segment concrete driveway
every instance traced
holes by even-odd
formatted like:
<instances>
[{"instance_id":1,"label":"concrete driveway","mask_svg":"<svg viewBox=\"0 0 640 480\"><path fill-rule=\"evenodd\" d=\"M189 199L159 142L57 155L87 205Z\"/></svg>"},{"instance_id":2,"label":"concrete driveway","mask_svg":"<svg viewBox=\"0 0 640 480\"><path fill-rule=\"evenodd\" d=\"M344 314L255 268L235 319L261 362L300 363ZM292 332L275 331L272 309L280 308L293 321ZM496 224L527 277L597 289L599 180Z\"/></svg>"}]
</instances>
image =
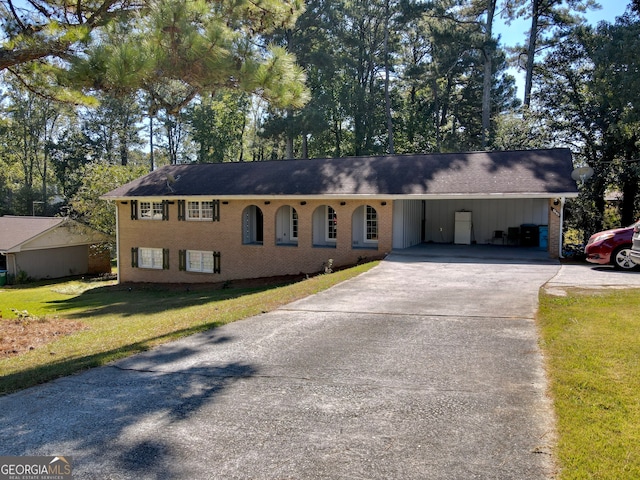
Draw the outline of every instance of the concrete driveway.
<instances>
[{"instance_id":1,"label":"concrete driveway","mask_svg":"<svg viewBox=\"0 0 640 480\"><path fill-rule=\"evenodd\" d=\"M338 479L546 479L554 476L550 450L554 440L554 429L533 319L539 287L562 272L559 264L538 257L491 256L480 259L458 253L428 254L417 250L408 255L393 254L374 269L350 281L276 311L193 336L116 363L0 398L0 455L64 455L73 457L75 479Z\"/></svg>"}]
</instances>

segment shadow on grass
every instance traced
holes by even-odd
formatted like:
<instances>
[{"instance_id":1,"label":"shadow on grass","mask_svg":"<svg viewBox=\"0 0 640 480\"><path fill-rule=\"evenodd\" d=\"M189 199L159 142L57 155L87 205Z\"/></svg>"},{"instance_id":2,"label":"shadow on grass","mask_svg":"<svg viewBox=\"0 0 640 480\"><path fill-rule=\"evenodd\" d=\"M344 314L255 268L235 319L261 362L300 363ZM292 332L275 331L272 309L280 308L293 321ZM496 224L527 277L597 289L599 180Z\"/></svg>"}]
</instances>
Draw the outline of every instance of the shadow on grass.
<instances>
[{"instance_id":1,"label":"shadow on grass","mask_svg":"<svg viewBox=\"0 0 640 480\"><path fill-rule=\"evenodd\" d=\"M254 285L223 288L219 284L209 286L199 285L190 286L184 285L172 285L124 284L99 287L86 291L79 295L66 299L48 302L48 306L60 313L76 310L81 310L76 313L64 313L65 317L71 319L87 319L95 316L110 315L116 315L125 317L135 315L153 314L237 298L274 289L301 281L301 277L284 281L273 281L265 280L259 285Z\"/></svg>"},{"instance_id":2,"label":"shadow on grass","mask_svg":"<svg viewBox=\"0 0 640 480\"><path fill-rule=\"evenodd\" d=\"M67 358L57 361L53 360L49 363L2 376L0 380L0 396L13 392L92 368L102 366L110 362L143 352L147 351L156 345L187 336L213 329L223 324L219 322L209 322L150 338L137 342L121 346L115 349L81 356L73 358ZM227 337L219 337L211 344L218 344L231 340Z\"/></svg>"}]
</instances>

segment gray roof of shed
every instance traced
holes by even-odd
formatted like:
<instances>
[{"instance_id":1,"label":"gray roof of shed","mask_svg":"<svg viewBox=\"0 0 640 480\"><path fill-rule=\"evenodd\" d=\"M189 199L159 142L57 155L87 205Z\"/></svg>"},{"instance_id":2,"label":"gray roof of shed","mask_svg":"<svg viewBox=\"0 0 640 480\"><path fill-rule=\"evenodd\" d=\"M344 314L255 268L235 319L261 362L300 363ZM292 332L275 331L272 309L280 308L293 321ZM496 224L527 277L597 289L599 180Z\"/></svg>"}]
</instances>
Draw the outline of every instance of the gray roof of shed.
<instances>
[{"instance_id":1,"label":"gray roof of shed","mask_svg":"<svg viewBox=\"0 0 640 480\"><path fill-rule=\"evenodd\" d=\"M63 217L4 216L0 216L0 251L8 251L58 226L67 220Z\"/></svg>"},{"instance_id":2,"label":"gray roof of shed","mask_svg":"<svg viewBox=\"0 0 640 480\"><path fill-rule=\"evenodd\" d=\"M322 159L175 165L166 166L106 194L102 198L111 200L134 197L214 196L218 197L251 196L261 197L266 196L417 196L504 195L508 196L577 195L577 186L571 175L573 168L571 152L567 149L534 150L377 156Z\"/></svg>"},{"instance_id":3,"label":"gray roof of shed","mask_svg":"<svg viewBox=\"0 0 640 480\"><path fill-rule=\"evenodd\" d=\"M33 242L37 239L48 238L49 247L84 245L95 244L109 240L108 236L89 227L67 217L8 216L0 216L0 253L14 253L20 251L28 245L33 249ZM46 237L52 232L63 227L67 235L64 239L64 244L59 244L60 238L55 239L56 243L51 243L52 237Z\"/></svg>"}]
</instances>

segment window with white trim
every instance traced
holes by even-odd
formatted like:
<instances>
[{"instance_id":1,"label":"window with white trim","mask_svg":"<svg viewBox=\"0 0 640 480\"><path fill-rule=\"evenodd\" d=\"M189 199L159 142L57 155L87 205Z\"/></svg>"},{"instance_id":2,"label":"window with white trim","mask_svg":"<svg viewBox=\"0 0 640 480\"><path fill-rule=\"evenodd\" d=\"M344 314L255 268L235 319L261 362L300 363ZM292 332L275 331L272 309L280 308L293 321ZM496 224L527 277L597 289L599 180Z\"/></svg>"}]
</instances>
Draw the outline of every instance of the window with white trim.
<instances>
[{"instance_id":1,"label":"window with white trim","mask_svg":"<svg viewBox=\"0 0 640 480\"><path fill-rule=\"evenodd\" d=\"M330 206L326 206L326 231L325 229L326 235L326 240L328 241L337 240L337 214L335 210Z\"/></svg>"},{"instance_id":2,"label":"window with white trim","mask_svg":"<svg viewBox=\"0 0 640 480\"><path fill-rule=\"evenodd\" d=\"M191 272L214 273L214 253L211 251L199 251L187 250L186 255L187 255L186 270Z\"/></svg>"},{"instance_id":3,"label":"window with white trim","mask_svg":"<svg viewBox=\"0 0 640 480\"><path fill-rule=\"evenodd\" d=\"M163 220L164 206L163 202L139 201L139 218L149 220Z\"/></svg>"},{"instance_id":4,"label":"window with white trim","mask_svg":"<svg viewBox=\"0 0 640 480\"><path fill-rule=\"evenodd\" d=\"M213 219L214 205L213 207L214 201L187 201L187 220L205 220L209 221Z\"/></svg>"},{"instance_id":5,"label":"window with white trim","mask_svg":"<svg viewBox=\"0 0 640 480\"><path fill-rule=\"evenodd\" d=\"M298 240L298 214L295 208L291 208L290 211L290 226L291 228L290 232L290 236L291 240Z\"/></svg>"},{"instance_id":6,"label":"window with white trim","mask_svg":"<svg viewBox=\"0 0 640 480\"><path fill-rule=\"evenodd\" d=\"M185 271L199 273L212 273L217 274L221 273L221 256L220 252L188 250L178 250L178 267L180 271Z\"/></svg>"},{"instance_id":7,"label":"window with white trim","mask_svg":"<svg viewBox=\"0 0 640 480\"><path fill-rule=\"evenodd\" d=\"M377 213L375 209L368 204L365 209L365 241L370 242L376 242L378 239L378 222Z\"/></svg>"},{"instance_id":8,"label":"window with white trim","mask_svg":"<svg viewBox=\"0 0 640 480\"><path fill-rule=\"evenodd\" d=\"M159 269L163 269L164 263L163 258L164 260L163 249L161 248L146 248L140 247L138 250L138 267L141 268Z\"/></svg>"}]
</instances>

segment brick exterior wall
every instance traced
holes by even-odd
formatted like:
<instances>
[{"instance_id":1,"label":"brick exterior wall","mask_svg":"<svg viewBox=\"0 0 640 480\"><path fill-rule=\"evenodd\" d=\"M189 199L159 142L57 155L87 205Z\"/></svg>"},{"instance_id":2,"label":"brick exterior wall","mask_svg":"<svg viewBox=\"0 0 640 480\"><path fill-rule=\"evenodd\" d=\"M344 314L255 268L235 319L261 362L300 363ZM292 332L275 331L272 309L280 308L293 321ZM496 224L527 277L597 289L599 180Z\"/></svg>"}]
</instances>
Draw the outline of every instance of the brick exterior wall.
<instances>
[{"instance_id":1,"label":"brick exterior wall","mask_svg":"<svg viewBox=\"0 0 640 480\"><path fill-rule=\"evenodd\" d=\"M131 220L131 202L117 202L119 227L119 281L124 282L181 283L203 283L284 275L311 274L322 271L326 263L331 259L335 267L351 265L363 260L382 258L392 250L393 201L375 200L254 200L232 200L220 203L220 221L200 221L178 220L178 206L176 200L169 205L169 220ZM376 210L378 225L378 244L373 246L353 246L352 220L355 211L368 204ZM337 212L338 234L335 247L313 246L313 212L325 205L330 205ZM220 273L201 273L184 271L179 268L179 250L215 251L220 253ZM298 245L278 245L276 239L276 219L278 210L285 205L295 208L298 215ZM151 269L132 266L131 248L152 248L167 249L169 253L168 269ZM259 206L263 215L263 244L243 244L243 212L251 205ZM561 207L550 198L548 220L548 252L550 257L559 258L560 218L553 212L552 208L559 212Z\"/></svg>"},{"instance_id":2,"label":"brick exterior wall","mask_svg":"<svg viewBox=\"0 0 640 480\"><path fill-rule=\"evenodd\" d=\"M117 202L119 229L119 281L124 282L186 283L201 283L296 274L309 274L322 271L325 263L331 258L335 267L354 264L363 259L381 258L392 250L392 202L388 201L384 206L380 200L359 201L353 200L310 200L303 202L296 200L253 200L220 201L220 221L192 221L178 220L178 206L176 201L169 205L169 220L131 220L131 202ZM378 223L378 247L352 248L352 215L362 205L370 205L376 210ZM314 246L312 240L313 213L320 206L329 205L336 211L338 222L336 248ZM220 251L220 273L199 273L179 270L179 250ZM276 215L279 208L287 205L296 209L298 216L298 246L276 245ZM169 269L132 268L131 249L136 247L169 249ZM246 207L252 205L259 207L263 215L263 244L243 244L243 213Z\"/></svg>"},{"instance_id":3,"label":"brick exterior wall","mask_svg":"<svg viewBox=\"0 0 640 480\"><path fill-rule=\"evenodd\" d=\"M109 248L101 245L89 245L88 262L88 274L102 274L111 272L111 257Z\"/></svg>"},{"instance_id":4,"label":"brick exterior wall","mask_svg":"<svg viewBox=\"0 0 640 480\"><path fill-rule=\"evenodd\" d=\"M561 213L562 206L559 204L554 206L554 199L549 199L549 219L548 224L549 228L548 239L548 250L550 258L559 258L560 254L560 241L561 235L560 226L560 216L556 215L554 211Z\"/></svg>"}]
</instances>

